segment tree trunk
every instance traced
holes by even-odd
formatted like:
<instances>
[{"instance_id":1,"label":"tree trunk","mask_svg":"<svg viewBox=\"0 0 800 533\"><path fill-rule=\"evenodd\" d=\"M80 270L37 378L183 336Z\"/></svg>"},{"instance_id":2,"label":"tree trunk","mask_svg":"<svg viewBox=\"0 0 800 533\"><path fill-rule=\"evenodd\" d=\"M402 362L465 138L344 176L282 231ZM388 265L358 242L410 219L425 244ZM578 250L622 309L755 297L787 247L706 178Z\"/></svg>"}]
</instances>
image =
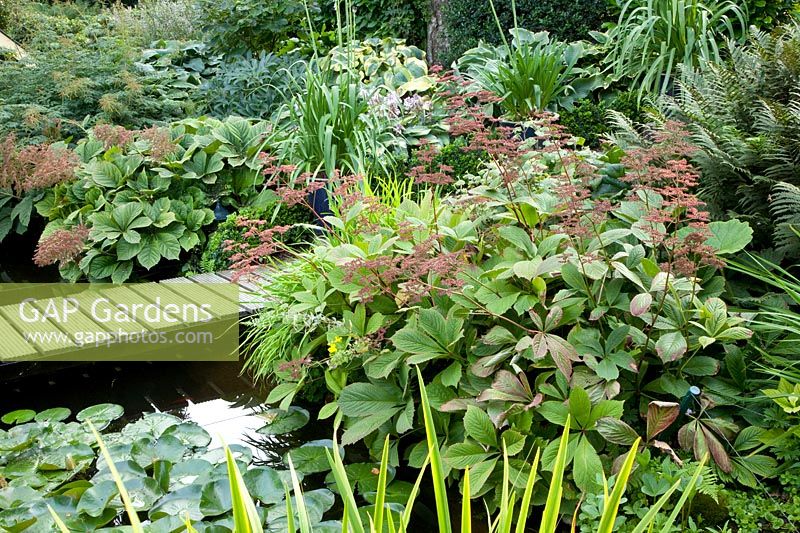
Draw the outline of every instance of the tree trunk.
<instances>
[{"instance_id":1,"label":"tree trunk","mask_svg":"<svg viewBox=\"0 0 800 533\"><path fill-rule=\"evenodd\" d=\"M430 0L430 18L427 30L427 58L430 65L439 64L443 55L446 50L448 45L446 31L443 18L443 10L448 0Z\"/></svg>"}]
</instances>

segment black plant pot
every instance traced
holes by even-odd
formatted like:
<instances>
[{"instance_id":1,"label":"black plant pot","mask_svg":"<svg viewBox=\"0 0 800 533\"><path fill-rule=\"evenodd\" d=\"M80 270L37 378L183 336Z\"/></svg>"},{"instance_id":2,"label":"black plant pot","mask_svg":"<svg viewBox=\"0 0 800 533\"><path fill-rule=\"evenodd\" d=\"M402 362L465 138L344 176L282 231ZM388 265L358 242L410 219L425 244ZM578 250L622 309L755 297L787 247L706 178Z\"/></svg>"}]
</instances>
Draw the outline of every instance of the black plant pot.
<instances>
[{"instance_id":1,"label":"black plant pot","mask_svg":"<svg viewBox=\"0 0 800 533\"><path fill-rule=\"evenodd\" d=\"M308 202L314 211L315 223L321 228L318 233L327 228L328 224L324 221L324 217L332 214L330 207L330 202L329 193L327 185L327 178L323 177L319 177L314 180L320 182L324 182L326 186L310 192L308 196Z\"/></svg>"},{"instance_id":2,"label":"black plant pot","mask_svg":"<svg viewBox=\"0 0 800 533\"><path fill-rule=\"evenodd\" d=\"M517 122L501 121L497 124L502 127L511 128L514 130L508 138L523 141L533 138L537 136L535 128L531 126L525 126ZM541 139L536 142L536 148L539 149L543 147L543 142Z\"/></svg>"}]
</instances>

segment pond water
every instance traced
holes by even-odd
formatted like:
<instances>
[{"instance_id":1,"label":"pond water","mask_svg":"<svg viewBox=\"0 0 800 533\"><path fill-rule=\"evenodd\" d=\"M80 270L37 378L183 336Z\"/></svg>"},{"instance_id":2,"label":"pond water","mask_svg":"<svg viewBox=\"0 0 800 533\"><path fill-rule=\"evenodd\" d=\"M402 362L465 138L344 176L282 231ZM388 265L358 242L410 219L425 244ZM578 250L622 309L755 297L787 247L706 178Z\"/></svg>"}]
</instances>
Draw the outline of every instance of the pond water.
<instances>
[{"instance_id":1,"label":"pond water","mask_svg":"<svg viewBox=\"0 0 800 533\"><path fill-rule=\"evenodd\" d=\"M246 445L253 449L256 464L278 466L284 453L304 442L331 437L328 424L309 424L292 434L277 436L262 435L256 432L266 421L257 414L267 408L263 405L269 388L257 385L241 373L241 365L237 362L140 363L92 363L67 366L51 363L36 366L17 364L0 367L0 384L5 392L0 411L6 412L17 409L32 409L38 411L53 407L66 407L75 413L88 406L107 402L119 404L125 408L125 416L120 423L134 421L147 412L165 412L202 425L214 439L210 447L216 447L222 443Z\"/></svg>"}]
</instances>

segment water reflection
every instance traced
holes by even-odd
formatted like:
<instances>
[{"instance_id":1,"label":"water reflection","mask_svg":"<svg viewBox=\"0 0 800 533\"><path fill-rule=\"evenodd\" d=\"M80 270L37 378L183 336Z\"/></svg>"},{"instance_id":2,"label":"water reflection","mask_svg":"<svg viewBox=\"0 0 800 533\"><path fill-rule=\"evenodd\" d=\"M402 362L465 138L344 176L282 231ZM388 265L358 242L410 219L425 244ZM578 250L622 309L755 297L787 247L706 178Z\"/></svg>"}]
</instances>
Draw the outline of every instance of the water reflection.
<instances>
[{"instance_id":1,"label":"water reflection","mask_svg":"<svg viewBox=\"0 0 800 533\"><path fill-rule=\"evenodd\" d=\"M3 401L2 412L18 409L33 409L38 411L57 406L67 407L74 413L90 405L107 402L118 403L125 408L125 422L134 421L146 412L164 412L198 423L212 435L211 449L220 445L223 441L229 445L238 444L252 447L255 465L280 466L284 453L308 440L330 438L329 428L320 424L311 424L291 434L279 436L263 435L256 431L267 423L259 414L267 408L264 402L269 389L257 385L241 374L241 364L225 362L182 363L94 363L67 367L44 364L26 367L0 367L0 387L11 392Z\"/></svg>"}]
</instances>

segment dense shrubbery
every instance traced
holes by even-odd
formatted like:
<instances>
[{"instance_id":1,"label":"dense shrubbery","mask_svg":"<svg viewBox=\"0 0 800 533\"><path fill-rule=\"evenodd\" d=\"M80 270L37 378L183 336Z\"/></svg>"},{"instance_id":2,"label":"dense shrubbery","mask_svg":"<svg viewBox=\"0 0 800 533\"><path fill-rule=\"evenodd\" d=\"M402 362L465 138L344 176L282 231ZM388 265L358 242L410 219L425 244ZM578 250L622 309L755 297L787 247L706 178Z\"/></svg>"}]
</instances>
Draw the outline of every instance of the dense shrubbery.
<instances>
[{"instance_id":1,"label":"dense shrubbery","mask_svg":"<svg viewBox=\"0 0 800 533\"><path fill-rule=\"evenodd\" d=\"M566 127L571 134L585 139L587 146L598 147L603 137L612 130L612 122L609 117L609 111L615 111L629 118L632 122L641 123L646 119L637 102L636 93L623 92L618 94L609 100L601 100L597 102L590 99L585 99L577 101L572 109L559 110L560 118L559 122Z\"/></svg>"},{"instance_id":2,"label":"dense shrubbery","mask_svg":"<svg viewBox=\"0 0 800 533\"><path fill-rule=\"evenodd\" d=\"M563 2L559 0L518 0L516 4L518 26L534 32L548 31L557 39L564 41L571 41L589 38L589 31L600 30L603 23L610 20L608 0L582 0L571 2ZM498 32L489 2L474 2L467 0L451 0L446 4L444 17L449 50L449 54L441 60L444 65L448 65L459 58L465 51L478 45L480 41L495 44L501 44L501 36ZM514 28L514 19L510 2L494 2L502 28Z\"/></svg>"}]
</instances>

